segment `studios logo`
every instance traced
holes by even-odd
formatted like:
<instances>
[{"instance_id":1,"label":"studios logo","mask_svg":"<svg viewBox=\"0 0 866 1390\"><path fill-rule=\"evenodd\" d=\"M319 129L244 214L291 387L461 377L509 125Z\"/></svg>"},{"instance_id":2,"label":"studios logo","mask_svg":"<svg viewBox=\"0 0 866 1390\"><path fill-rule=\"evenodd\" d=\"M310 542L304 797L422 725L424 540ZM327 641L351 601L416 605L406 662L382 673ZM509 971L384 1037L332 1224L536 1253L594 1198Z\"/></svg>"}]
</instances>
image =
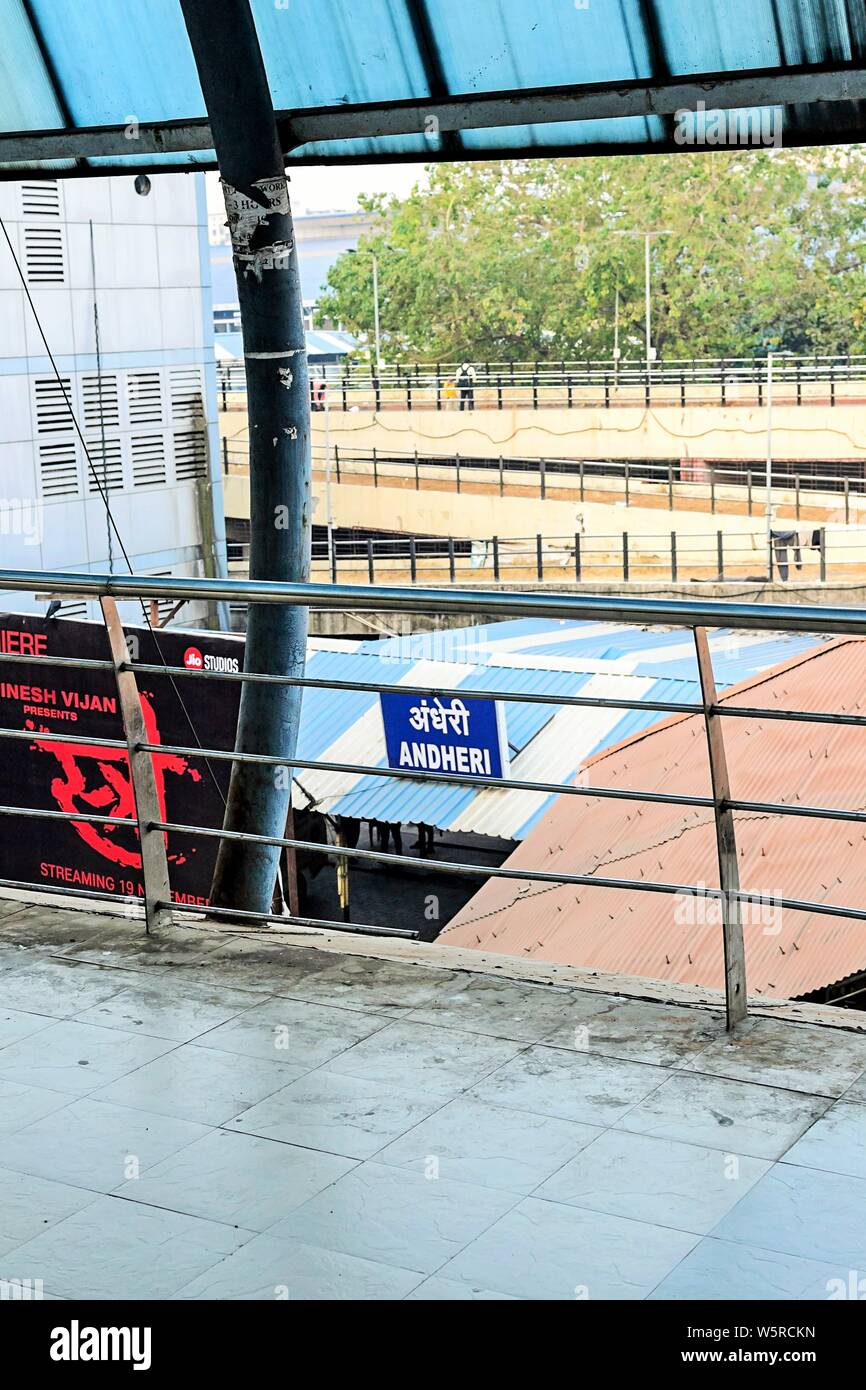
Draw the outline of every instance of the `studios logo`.
<instances>
[{"instance_id":1,"label":"studios logo","mask_svg":"<svg viewBox=\"0 0 866 1390\"><path fill-rule=\"evenodd\" d=\"M186 670L238 674L240 669L238 659L234 657L217 656L209 654L204 656L197 647L188 647L184 654L184 665Z\"/></svg>"}]
</instances>

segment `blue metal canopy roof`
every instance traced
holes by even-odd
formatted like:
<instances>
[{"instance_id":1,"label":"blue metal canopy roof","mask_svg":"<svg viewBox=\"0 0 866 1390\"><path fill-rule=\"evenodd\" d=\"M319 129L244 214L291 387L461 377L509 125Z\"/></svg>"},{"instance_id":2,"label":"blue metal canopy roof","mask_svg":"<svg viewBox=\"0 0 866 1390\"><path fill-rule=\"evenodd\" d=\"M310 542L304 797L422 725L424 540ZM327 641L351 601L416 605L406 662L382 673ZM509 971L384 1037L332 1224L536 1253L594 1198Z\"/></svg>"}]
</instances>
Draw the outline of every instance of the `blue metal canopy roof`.
<instances>
[{"instance_id":1,"label":"blue metal canopy roof","mask_svg":"<svg viewBox=\"0 0 866 1390\"><path fill-rule=\"evenodd\" d=\"M698 105L733 110L774 107L783 112L785 144L864 138L866 13L860 0L470 0L250 0L288 163L489 157L541 153L641 152L676 148L673 116ZM215 166L215 158L202 95L178 0L0 0L0 170L10 178L58 168L76 173Z\"/></svg>"},{"instance_id":2,"label":"blue metal canopy roof","mask_svg":"<svg viewBox=\"0 0 866 1390\"><path fill-rule=\"evenodd\" d=\"M421 686L458 694L468 690L551 697L551 701L502 702L513 779L570 784L589 757L669 717L655 710L609 708L603 702L610 699L700 704L701 694L691 633L581 621L519 620L365 641L353 651L313 650L306 674L317 680L354 680L360 684ZM555 794L512 788L491 788L304 769L294 775L296 807L314 806L330 815L404 823L427 823L441 829L522 840L556 800ZM304 694L298 743L299 757L371 767L388 767L379 696L370 692L309 689ZM709 637L717 689L724 690L813 648L817 638L804 634L749 633L717 629ZM554 696L598 698L598 707L557 705Z\"/></svg>"}]
</instances>

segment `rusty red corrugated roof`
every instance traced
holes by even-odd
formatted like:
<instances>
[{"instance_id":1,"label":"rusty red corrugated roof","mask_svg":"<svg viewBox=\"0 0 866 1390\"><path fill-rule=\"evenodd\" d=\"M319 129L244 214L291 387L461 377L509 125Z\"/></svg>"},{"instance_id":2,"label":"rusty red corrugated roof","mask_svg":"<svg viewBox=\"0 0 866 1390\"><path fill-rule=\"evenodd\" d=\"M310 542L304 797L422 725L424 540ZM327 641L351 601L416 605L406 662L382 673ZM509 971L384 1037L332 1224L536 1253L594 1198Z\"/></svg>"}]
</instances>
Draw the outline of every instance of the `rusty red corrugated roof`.
<instances>
[{"instance_id":1,"label":"rusty red corrugated roof","mask_svg":"<svg viewBox=\"0 0 866 1390\"><path fill-rule=\"evenodd\" d=\"M442 943L722 989L724 982L719 900L570 885L552 885L491 878L439 937ZM824 819L737 812L735 818L741 888L761 900L743 906L749 994L785 998L801 997L866 970L866 922L779 908L773 901L780 897L866 907L866 825ZM588 797L562 796L507 862L508 866L683 884L719 885L712 810ZM736 718L723 721L733 799L866 810L866 728L788 720ZM819 647L727 692L719 703L807 711L866 713L866 639L842 639ZM588 765L593 785L710 796L711 792L705 731L701 716L677 716L595 757Z\"/></svg>"}]
</instances>

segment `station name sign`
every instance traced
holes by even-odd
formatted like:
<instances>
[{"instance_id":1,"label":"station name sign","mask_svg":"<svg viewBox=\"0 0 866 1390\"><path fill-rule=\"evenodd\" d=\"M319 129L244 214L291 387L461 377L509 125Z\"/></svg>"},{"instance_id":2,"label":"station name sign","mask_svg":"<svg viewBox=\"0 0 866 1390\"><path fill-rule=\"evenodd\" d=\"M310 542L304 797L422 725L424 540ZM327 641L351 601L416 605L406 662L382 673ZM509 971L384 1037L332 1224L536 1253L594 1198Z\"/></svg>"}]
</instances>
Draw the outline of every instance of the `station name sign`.
<instances>
[{"instance_id":1,"label":"station name sign","mask_svg":"<svg viewBox=\"0 0 866 1390\"><path fill-rule=\"evenodd\" d=\"M469 778L507 777L509 767L508 748L503 711L496 701L473 698L422 696L382 692L380 696L388 765L392 769L447 773Z\"/></svg>"}]
</instances>

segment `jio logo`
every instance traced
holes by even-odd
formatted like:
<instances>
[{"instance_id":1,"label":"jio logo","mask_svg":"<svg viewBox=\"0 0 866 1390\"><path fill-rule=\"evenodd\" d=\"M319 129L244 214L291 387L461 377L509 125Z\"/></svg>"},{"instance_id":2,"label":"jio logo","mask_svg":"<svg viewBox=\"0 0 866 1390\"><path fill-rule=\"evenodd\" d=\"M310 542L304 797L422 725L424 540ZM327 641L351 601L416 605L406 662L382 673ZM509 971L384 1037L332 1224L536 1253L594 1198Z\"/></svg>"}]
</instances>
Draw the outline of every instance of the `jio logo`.
<instances>
[{"instance_id":1,"label":"jio logo","mask_svg":"<svg viewBox=\"0 0 866 1390\"><path fill-rule=\"evenodd\" d=\"M184 653L184 665L186 669L193 670L202 670L204 663L203 656L199 649L190 646Z\"/></svg>"}]
</instances>

